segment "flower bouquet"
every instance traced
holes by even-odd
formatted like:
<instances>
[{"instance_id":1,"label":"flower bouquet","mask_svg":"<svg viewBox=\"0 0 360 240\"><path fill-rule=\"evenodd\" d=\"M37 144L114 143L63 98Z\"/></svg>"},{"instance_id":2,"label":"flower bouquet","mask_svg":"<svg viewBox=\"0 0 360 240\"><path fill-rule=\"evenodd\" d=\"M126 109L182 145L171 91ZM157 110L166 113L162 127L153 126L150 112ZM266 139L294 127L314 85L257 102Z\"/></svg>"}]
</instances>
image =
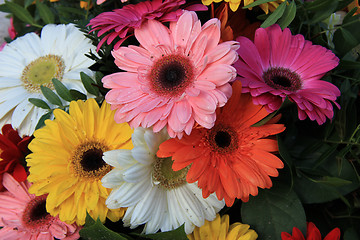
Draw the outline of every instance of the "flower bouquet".
<instances>
[{"instance_id":1,"label":"flower bouquet","mask_svg":"<svg viewBox=\"0 0 360 240\"><path fill-rule=\"evenodd\" d=\"M0 11L7 13L11 21L9 35L0 52L0 239L214 239L351 240L360 239L360 120L359 110L360 60L359 2L351 0L225 0L186 1L182 0L82 0L9 0L0 5Z\"/></svg>"}]
</instances>

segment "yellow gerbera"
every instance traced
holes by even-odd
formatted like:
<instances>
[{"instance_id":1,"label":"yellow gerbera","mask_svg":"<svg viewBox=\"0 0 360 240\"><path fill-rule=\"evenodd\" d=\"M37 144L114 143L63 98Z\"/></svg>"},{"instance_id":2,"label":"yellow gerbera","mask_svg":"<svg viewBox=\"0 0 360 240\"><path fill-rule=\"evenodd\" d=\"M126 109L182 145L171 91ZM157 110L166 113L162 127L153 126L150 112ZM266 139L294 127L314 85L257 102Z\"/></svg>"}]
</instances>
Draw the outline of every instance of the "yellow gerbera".
<instances>
[{"instance_id":1,"label":"yellow gerbera","mask_svg":"<svg viewBox=\"0 0 360 240\"><path fill-rule=\"evenodd\" d=\"M274 1L273 1L261 4L259 6L267 15L270 9L271 12L275 11L275 10L279 5L280 4L286 0L276 0ZM223 1L227 2L229 2L230 9L235 12L238 8L242 0L225 0ZM202 0L202 3L205 5L209 5L213 2L215 2L217 3L222 1L224 0L221 0ZM252 3L257 0L244 0L244 6L246 6L252 4ZM252 10L252 8L248 8L251 10Z\"/></svg>"},{"instance_id":2,"label":"yellow gerbera","mask_svg":"<svg viewBox=\"0 0 360 240\"><path fill-rule=\"evenodd\" d=\"M104 102L100 108L94 99L90 99L85 102L80 100L71 102L69 108L69 114L59 109L54 110L55 120L45 120L45 126L34 133L35 138L29 143L29 148L32 152L27 158L30 174L28 178L34 184L29 188L30 193L38 195L48 194L46 208L49 213L54 216L59 215L60 220L70 223L75 222L80 225L84 224L87 211L94 219L98 217L104 222L107 216L111 221L117 221L124 215L125 209L119 209L111 210L106 207L105 201L111 190L102 186L101 178L111 170L111 166L105 163L102 159L103 152L115 149L132 149L131 135L133 132L127 123L117 124L114 120L114 111L110 111L110 105Z\"/></svg>"},{"instance_id":3,"label":"yellow gerbera","mask_svg":"<svg viewBox=\"0 0 360 240\"><path fill-rule=\"evenodd\" d=\"M201 227L195 227L193 233L186 236L191 240L249 240L255 240L258 236L256 232L250 228L249 224L244 224L237 222L229 226L229 216L224 214L221 218L218 213L216 217L212 222L206 221L205 220L205 224Z\"/></svg>"}]
</instances>

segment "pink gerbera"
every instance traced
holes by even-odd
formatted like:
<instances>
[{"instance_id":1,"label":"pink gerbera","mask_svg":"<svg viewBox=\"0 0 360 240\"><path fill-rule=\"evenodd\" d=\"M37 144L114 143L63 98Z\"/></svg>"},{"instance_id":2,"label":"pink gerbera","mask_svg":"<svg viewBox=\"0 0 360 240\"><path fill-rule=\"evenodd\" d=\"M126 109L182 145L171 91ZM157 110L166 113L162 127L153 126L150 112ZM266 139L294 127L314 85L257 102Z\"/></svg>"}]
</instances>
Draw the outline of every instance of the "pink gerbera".
<instances>
[{"instance_id":1,"label":"pink gerbera","mask_svg":"<svg viewBox=\"0 0 360 240\"><path fill-rule=\"evenodd\" d=\"M239 56L239 60L234 64L243 86L243 92L250 92L253 98L253 103L264 105L269 112L279 109L286 96L297 105L299 119L304 120L307 116L312 120L316 120L319 124L323 124L326 120L327 116L330 120L333 116L333 102L337 107L341 107L335 101L340 94L339 88L330 83L319 79L326 73L338 65L339 59L329 50L321 46L315 45L308 41L300 34L293 36L287 27L283 32L278 25L274 25L265 29L261 28L257 29L255 35L254 43L245 37L240 37L237 39L242 47L238 50Z\"/></svg>"},{"instance_id":2,"label":"pink gerbera","mask_svg":"<svg viewBox=\"0 0 360 240\"><path fill-rule=\"evenodd\" d=\"M121 39L115 44L114 49L116 49L129 37L133 35L133 31L141 26L144 21L151 19L155 19L162 22L176 21L182 13L183 9L179 9L181 5L185 4L185 0L155 0L151 1L146 1L135 4L129 4L120 9L116 9L111 12L106 12L102 13L90 20L89 25L93 27L91 31L99 30L97 34L99 37L106 33L108 34L98 43L97 50L99 50L106 40L109 45L117 36ZM201 4L196 4L186 8L189 10L207 10L207 7ZM98 0L98 4L103 2Z\"/></svg>"},{"instance_id":3,"label":"pink gerbera","mask_svg":"<svg viewBox=\"0 0 360 240\"><path fill-rule=\"evenodd\" d=\"M67 224L52 216L46 212L46 195L38 196L28 193L28 189L31 184L27 181L19 183L11 175L6 173L3 178L3 185L9 191L0 193L0 226L3 227L0 231L0 239L19 239L24 240L29 239L33 240L40 239L65 239L70 240L79 238L79 227L74 224Z\"/></svg>"},{"instance_id":4,"label":"pink gerbera","mask_svg":"<svg viewBox=\"0 0 360 240\"><path fill-rule=\"evenodd\" d=\"M120 72L103 77L104 87L113 89L106 94L106 100L112 105L112 109L116 109L115 120L119 122L129 122L130 126L134 128L141 126L145 128L153 126L153 131L157 132L166 126L170 136L182 138L183 132L190 134L195 122L206 128L210 128L214 125L216 117L215 109L224 106L233 91L229 83L236 78L236 70L231 66L238 58L236 50L239 46L237 42L230 41L219 44L220 36L220 21L213 18L202 26L195 12L185 11L178 21L171 23L169 29L156 20L150 20L140 28L135 30L135 35L142 47L133 46L122 47L112 53L115 58L116 66L128 72Z\"/></svg>"}]
</instances>

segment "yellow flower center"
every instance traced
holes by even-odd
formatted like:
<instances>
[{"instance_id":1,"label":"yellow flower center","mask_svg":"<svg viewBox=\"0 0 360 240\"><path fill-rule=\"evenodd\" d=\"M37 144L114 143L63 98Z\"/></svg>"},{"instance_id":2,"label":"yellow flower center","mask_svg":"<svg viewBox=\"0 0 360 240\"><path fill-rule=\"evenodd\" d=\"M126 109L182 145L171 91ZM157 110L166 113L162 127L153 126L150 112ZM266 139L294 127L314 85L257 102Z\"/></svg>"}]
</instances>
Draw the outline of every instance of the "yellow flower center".
<instances>
[{"instance_id":1,"label":"yellow flower center","mask_svg":"<svg viewBox=\"0 0 360 240\"><path fill-rule=\"evenodd\" d=\"M186 183L186 176L190 166L189 166L178 171L173 171L172 167L173 161L171 157L165 158L158 158L157 156L153 169L153 180L158 183L163 187L167 189L172 189L180 186Z\"/></svg>"},{"instance_id":2,"label":"yellow flower center","mask_svg":"<svg viewBox=\"0 0 360 240\"><path fill-rule=\"evenodd\" d=\"M79 177L86 178L94 180L99 180L107 173L111 170L111 166L109 165L102 159L103 153L109 149L105 144L99 141L89 141L79 145L74 152L71 158L70 164L70 168L75 175Z\"/></svg>"},{"instance_id":3,"label":"yellow flower center","mask_svg":"<svg viewBox=\"0 0 360 240\"><path fill-rule=\"evenodd\" d=\"M25 88L30 92L40 92L40 86L43 85L52 89L53 89L53 85L51 81L54 77L55 78L61 81L64 73L65 67L64 61L61 57L56 55L48 54L48 55L40 57L33 61L25 67L22 73L21 79Z\"/></svg>"}]
</instances>

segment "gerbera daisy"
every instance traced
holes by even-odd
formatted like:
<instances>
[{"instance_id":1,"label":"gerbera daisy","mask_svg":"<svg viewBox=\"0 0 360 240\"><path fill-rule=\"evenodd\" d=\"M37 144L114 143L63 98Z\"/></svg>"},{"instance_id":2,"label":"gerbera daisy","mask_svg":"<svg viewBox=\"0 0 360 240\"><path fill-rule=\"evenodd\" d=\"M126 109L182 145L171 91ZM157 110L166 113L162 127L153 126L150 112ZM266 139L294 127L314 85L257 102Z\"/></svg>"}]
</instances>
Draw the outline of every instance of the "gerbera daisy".
<instances>
[{"instance_id":1,"label":"gerbera daisy","mask_svg":"<svg viewBox=\"0 0 360 240\"><path fill-rule=\"evenodd\" d=\"M10 175L6 173L3 179L3 184L7 191L0 193L0 228L0 238L3 239L21 240L54 239L65 239L70 240L79 238L79 227L75 224L67 224L59 220L59 218L51 216L46 210L45 206L46 202L46 195L38 196L29 193L28 191L30 184L28 181L19 183Z\"/></svg>"},{"instance_id":2,"label":"gerbera daisy","mask_svg":"<svg viewBox=\"0 0 360 240\"><path fill-rule=\"evenodd\" d=\"M13 127L19 131L20 135L32 135L36 125L41 116L46 113L47 110L36 107L27 100L30 98L39 98L45 100L40 89L40 85L44 85L53 89L51 78L56 78L61 81L67 88L79 90L84 93L86 92L80 80L80 72L84 72L90 75L91 71L87 68L95 62L84 55L95 49L90 40L85 37L82 32L70 23L69 25L46 25L42 30L41 37L32 32L18 38L5 46L5 47L0 53L0 125L7 123L11 123Z\"/></svg>"},{"instance_id":3,"label":"gerbera daisy","mask_svg":"<svg viewBox=\"0 0 360 240\"><path fill-rule=\"evenodd\" d=\"M140 28L144 22L150 19L154 19L163 22L167 22L176 21L183 12L183 10L179 7L187 2L184 0L155 0L151 1L146 1L135 4L130 4L125 6L120 9L116 9L111 12L106 12L102 13L90 20L89 24L92 28L91 32L99 29L97 36L99 37L106 33L108 34L98 43L97 50L107 41L109 45L115 38L119 37L120 39L114 46L115 51L128 37L133 35L134 29ZM200 4L195 4L186 9L197 11L206 10L208 9ZM98 1L99 4L105 1Z\"/></svg>"},{"instance_id":4,"label":"gerbera daisy","mask_svg":"<svg viewBox=\"0 0 360 240\"><path fill-rule=\"evenodd\" d=\"M298 228L294 227L291 236L289 233L283 232L281 234L281 239L284 240L314 240L312 239L320 240L322 239L321 234L318 228L311 222L310 221L307 225L307 232L306 237L305 239L302 233ZM340 230L339 228L335 228L329 233L327 235L323 240L339 240L340 238Z\"/></svg>"},{"instance_id":5,"label":"gerbera daisy","mask_svg":"<svg viewBox=\"0 0 360 240\"><path fill-rule=\"evenodd\" d=\"M272 1L265 3L259 5L259 6L267 15L270 9L271 13L272 12L276 10L276 9L279 5L280 4L286 0L274 0L276 1ZM227 2L229 2L230 9L235 12L241 4L242 0L224 0L226 3ZM217 3L222 1L224 1L222 0L202 0L202 3L205 5L209 5L214 2ZM254 2L256 2L256 0L244 0L244 6L246 6L251 4ZM251 10L252 10L252 8L248 8Z\"/></svg>"},{"instance_id":6,"label":"gerbera daisy","mask_svg":"<svg viewBox=\"0 0 360 240\"><path fill-rule=\"evenodd\" d=\"M185 232L188 234L192 232L195 226L201 227L206 219L210 221L216 217L216 213L224 207L224 202L218 200L214 194L204 199L196 183L188 184L185 179L188 168L186 168L176 172L171 169L172 162L171 158L158 158L156 154L159 145L169 137L165 129L155 134L151 129L137 128L132 136L132 141L135 147L131 150L116 150L105 152L103 158L105 162L115 168L102 178L102 182L105 187L113 189L106 202L107 206L112 209L122 207L127 207L126 215L123 218L124 226L129 226L133 228L145 223L144 233L154 233L161 229L161 231L169 231L178 228L185 223Z\"/></svg>"},{"instance_id":7,"label":"gerbera daisy","mask_svg":"<svg viewBox=\"0 0 360 240\"><path fill-rule=\"evenodd\" d=\"M45 126L34 133L35 138L29 143L29 148L32 152L27 158L30 174L28 178L33 184L30 189L30 193L38 195L48 194L46 209L53 216L59 215L60 220L70 223L75 222L80 225L84 224L87 211L95 220L99 217L102 222L107 217L113 221L117 221L124 215L124 209L109 210L105 205L105 201L110 191L101 185L101 178L112 169L102 159L103 152L114 149L127 149L132 148L131 137L132 131L127 123L118 124L113 120L114 112L110 111L110 106L105 102L99 107L94 99L90 99L85 102L81 101L71 101L69 109L69 114L59 109L54 110L55 120L45 120Z\"/></svg>"},{"instance_id":8,"label":"gerbera daisy","mask_svg":"<svg viewBox=\"0 0 360 240\"><path fill-rule=\"evenodd\" d=\"M237 39L243 47L238 50L240 59L234 65L240 77L243 87L243 92L250 92L253 98L253 103L264 105L269 112L279 109L286 96L297 105L299 119L302 120L308 117L312 120L316 120L319 124L323 124L326 120L327 116L330 120L333 116L333 103L340 107L335 101L340 94L339 89L331 83L320 80L323 75L338 65L339 59L329 50L321 46L315 45L308 41L300 34L293 36L287 27L283 32L279 25L273 25L265 29L261 28L256 30L254 43L247 38L241 37Z\"/></svg>"},{"instance_id":9,"label":"gerbera daisy","mask_svg":"<svg viewBox=\"0 0 360 240\"><path fill-rule=\"evenodd\" d=\"M234 223L229 226L229 216L224 214L221 218L218 213L214 221L205 221L204 225L200 227L195 227L194 232L188 235L188 239L193 240L206 240L210 239L215 240L256 240L258 236L256 232L250 228L249 224L243 224L238 222Z\"/></svg>"},{"instance_id":10,"label":"gerbera daisy","mask_svg":"<svg viewBox=\"0 0 360 240\"><path fill-rule=\"evenodd\" d=\"M27 177L27 174L23 165L25 157L25 155L29 152L27 147L30 140L30 137L27 136L23 138L19 136L17 131L12 128L10 124L7 124L2 127L2 134L0 134L0 191L4 190L2 183L2 178L4 173L9 173L19 182L25 181Z\"/></svg>"},{"instance_id":11,"label":"gerbera daisy","mask_svg":"<svg viewBox=\"0 0 360 240\"><path fill-rule=\"evenodd\" d=\"M104 87L112 89L106 94L106 100L112 105L112 109L116 109L115 120L119 122L128 122L133 129L139 126L146 127L153 126L153 130L158 133L165 125L171 137L181 137L183 133L190 134L195 122L206 128L211 128L214 124L216 117L215 111L217 107L225 105L232 92L229 82L234 80L236 76L236 70L231 66L238 58L235 50L240 46L234 41L219 43L220 35L220 21L216 19L211 19L201 27L200 23L195 12L186 11L177 22L170 23L170 30L156 20L150 20L143 24L141 28L135 30L135 35L142 47L133 46L122 47L112 53L115 58L116 66L128 72L119 72L103 77Z\"/></svg>"},{"instance_id":12,"label":"gerbera daisy","mask_svg":"<svg viewBox=\"0 0 360 240\"><path fill-rule=\"evenodd\" d=\"M186 136L182 139L170 139L160 145L157 156L161 158L172 157L174 163L172 167L174 171L190 166L186 179L190 184L198 180L198 186L202 189L203 197L208 197L211 193L215 192L219 200L225 198L226 206L231 206L236 198L240 198L244 201L248 201L249 195L258 195L258 187L263 188L269 188L273 185L269 176L278 176L277 168L283 168L283 163L279 158L272 154L278 151L277 141L268 137L281 132L286 128L281 124L268 123L261 126L251 126L268 115L267 111L262 106L252 105L251 98L248 94L241 94L241 85L238 81L233 84L233 95L225 106L217 111L217 119L214 127L210 129L200 128L194 129L190 136Z\"/></svg>"}]
</instances>

